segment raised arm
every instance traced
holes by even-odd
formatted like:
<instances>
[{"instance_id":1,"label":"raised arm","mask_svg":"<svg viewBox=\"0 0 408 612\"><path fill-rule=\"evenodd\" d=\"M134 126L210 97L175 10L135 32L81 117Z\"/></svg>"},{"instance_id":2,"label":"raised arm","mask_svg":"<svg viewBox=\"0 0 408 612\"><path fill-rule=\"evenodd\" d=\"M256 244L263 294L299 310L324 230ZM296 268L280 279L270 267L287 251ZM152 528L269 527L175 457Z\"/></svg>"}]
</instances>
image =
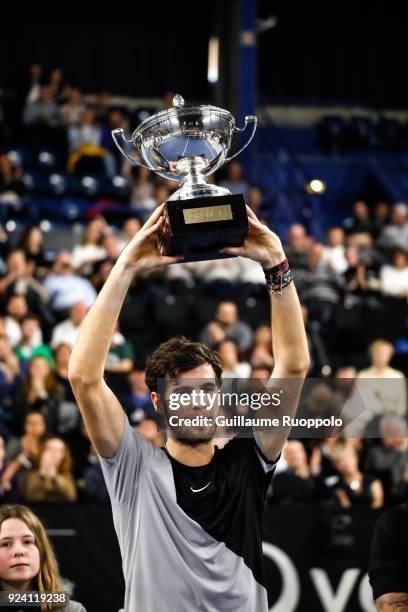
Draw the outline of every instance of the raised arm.
<instances>
[{"instance_id":1,"label":"raised arm","mask_svg":"<svg viewBox=\"0 0 408 612\"><path fill-rule=\"evenodd\" d=\"M296 412L302 386L309 367L309 355L304 324L299 300L293 281L281 291L270 292L271 306L271 319L273 350L275 364L270 385L284 391L281 395L282 401L280 408L274 416L293 416ZM285 255L280 238L259 221L251 209L247 208L249 223L249 232L243 247L225 248L225 252L248 257L260 263L264 270L268 270L281 263L285 260ZM280 427L278 431L267 433L258 432L263 454L272 461L276 460L290 432L290 427ZM258 416L267 416L266 411Z\"/></svg>"},{"instance_id":2,"label":"raised arm","mask_svg":"<svg viewBox=\"0 0 408 612\"><path fill-rule=\"evenodd\" d=\"M98 296L81 325L79 333L69 361L69 379L92 442L100 455L107 458L114 457L123 433L125 414L118 400L103 379L104 366L122 305L131 282L134 277L163 265L177 262L180 258L161 256L157 250L156 233L163 221L163 205L157 208L145 224L123 250Z\"/></svg>"}]
</instances>

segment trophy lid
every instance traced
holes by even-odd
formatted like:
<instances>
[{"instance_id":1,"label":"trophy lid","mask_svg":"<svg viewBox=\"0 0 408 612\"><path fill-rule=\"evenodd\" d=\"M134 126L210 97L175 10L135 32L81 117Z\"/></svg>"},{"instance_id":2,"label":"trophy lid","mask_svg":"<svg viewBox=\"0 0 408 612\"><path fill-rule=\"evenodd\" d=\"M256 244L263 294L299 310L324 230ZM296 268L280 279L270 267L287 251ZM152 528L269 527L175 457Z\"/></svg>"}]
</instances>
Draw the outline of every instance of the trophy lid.
<instances>
[{"instance_id":1,"label":"trophy lid","mask_svg":"<svg viewBox=\"0 0 408 612\"><path fill-rule=\"evenodd\" d=\"M176 94L173 98L173 107L159 112L145 119L133 132L132 137L134 140L142 133L156 125L160 125L168 121L181 120L190 118L193 116L199 116L221 120L230 124L230 129L233 130L235 126L235 120L232 114L227 110L211 105L199 105L185 106L184 98L180 94Z\"/></svg>"}]
</instances>

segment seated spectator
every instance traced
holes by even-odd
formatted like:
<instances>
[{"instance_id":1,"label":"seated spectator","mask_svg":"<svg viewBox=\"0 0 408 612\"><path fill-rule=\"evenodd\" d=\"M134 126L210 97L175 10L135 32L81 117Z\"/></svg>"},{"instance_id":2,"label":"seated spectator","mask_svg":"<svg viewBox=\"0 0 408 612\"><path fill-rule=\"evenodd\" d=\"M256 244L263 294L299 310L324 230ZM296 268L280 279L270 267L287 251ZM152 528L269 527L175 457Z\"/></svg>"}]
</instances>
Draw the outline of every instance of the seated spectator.
<instances>
[{"instance_id":1,"label":"seated spectator","mask_svg":"<svg viewBox=\"0 0 408 612\"><path fill-rule=\"evenodd\" d=\"M6 316L4 319L5 329L8 341L14 349L20 343L22 338L21 325L22 320L28 315L28 308L26 298L22 295L16 295L18 294L10 296L6 303ZM42 343L42 337L41 333L37 333L37 337L35 338L35 342Z\"/></svg>"},{"instance_id":2,"label":"seated spectator","mask_svg":"<svg viewBox=\"0 0 408 612\"><path fill-rule=\"evenodd\" d=\"M195 262L194 267L194 271L197 278L203 285L206 294L222 297L235 297L236 291L236 283L240 276L241 268L238 258L223 258L225 259L203 261Z\"/></svg>"},{"instance_id":3,"label":"seated spectator","mask_svg":"<svg viewBox=\"0 0 408 612\"><path fill-rule=\"evenodd\" d=\"M139 219L135 217L130 217L123 222L122 227L121 233L119 239L120 245L119 247L121 251L130 240L134 237L141 227L141 223Z\"/></svg>"},{"instance_id":4,"label":"seated spectator","mask_svg":"<svg viewBox=\"0 0 408 612\"><path fill-rule=\"evenodd\" d=\"M39 98L32 101L28 100L23 113L23 122L26 127L28 141L33 148L38 150L41 147L49 147L62 150L66 149L66 140L65 129L60 126L60 115L59 108L56 101L55 93L52 87L48 85L42 85L40 91Z\"/></svg>"},{"instance_id":5,"label":"seated spectator","mask_svg":"<svg viewBox=\"0 0 408 612\"><path fill-rule=\"evenodd\" d=\"M102 164L107 177L114 177L116 170L116 165L112 153L103 147L103 131L96 119L96 114L94 108L86 108L81 115L78 126L71 126L68 130L68 135L69 149L71 154L69 158L67 167L69 172L78 171L78 164L85 158L98 158L102 160Z\"/></svg>"},{"instance_id":6,"label":"seated spectator","mask_svg":"<svg viewBox=\"0 0 408 612\"><path fill-rule=\"evenodd\" d=\"M316 243L311 246L308 253L308 268L306 271L298 270L295 279L302 303L304 303L308 310L310 320L317 321L323 326L327 326L332 320L336 307L340 300L340 294L341 280L339 275L330 268L323 258L324 250L323 245Z\"/></svg>"},{"instance_id":7,"label":"seated spectator","mask_svg":"<svg viewBox=\"0 0 408 612\"><path fill-rule=\"evenodd\" d=\"M10 252L7 258L7 275L0 280L0 291L6 300L11 295L17 294L25 297L29 309L47 320L51 321L51 315L48 311L48 296L42 285L33 275L35 263L32 259L29 263L24 253L22 250L15 250Z\"/></svg>"},{"instance_id":8,"label":"seated spectator","mask_svg":"<svg viewBox=\"0 0 408 612\"><path fill-rule=\"evenodd\" d=\"M251 367L249 363L244 361L240 361L238 357L238 352L236 343L233 340L225 339L216 346L216 350L221 360L223 367L222 378L236 378L245 379L249 377L251 371Z\"/></svg>"},{"instance_id":9,"label":"seated spectator","mask_svg":"<svg viewBox=\"0 0 408 612\"><path fill-rule=\"evenodd\" d=\"M89 221L86 227L81 244L75 246L72 252L72 257L71 262L76 271L82 274L82 273L89 274L92 265L96 262L105 258L106 258L106 252L102 245L104 235L103 226L101 226L100 220L97 218Z\"/></svg>"},{"instance_id":10,"label":"seated spectator","mask_svg":"<svg viewBox=\"0 0 408 612\"><path fill-rule=\"evenodd\" d=\"M252 367L258 367L267 366L272 368L274 364L274 359L272 353L272 337L270 325L265 324L257 327L254 332L253 343L249 353L249 361Z\"/></svg>"},{"instance_id":11,"label":"seated spectator","mask_svg":"<svg viewBox=\"0 0 408 612\"><path fill-rule=\"evenodd\" d=\"M118 237L115 233L109 233L103 238L102 243L102 247L105 252L105 259L109 260L113 264L115 263L120 254L121 249L121 245L120 241Z\"/></svg>"},{"instance_id":12,"label":"seated spectator","mask_svg":"<svg viewBox=\"0 0 408 612\"><path fill-rule=\"evenodd\" d=\"M151 416L155 417L157 413L152 403L150 393L145 381L145 370L134 368L128 375L128 380L130 389L129 393L125 395L123 401L129 420L131 424L137 424L147 416Z\"/></svg>"},{"instance_id":13,"label":"seated spectator","mask_svg":"<svg viewBox=\"0 0 408 612\"><path fill-rule=\"evenodd\" d=\"M347 269L344 275L345 282L344 289L345 295L366 296L374 292L378 292L380 288L380 282L377 276L373 263L369 261L365 258L360 256L361 250L354 246L347 247L345 255L347 264Z\"/></svg>"},{"instance_id":14,"label":"seated spectator","mask_svg":"<svg viewBox=\"0 0 408 612\"><path fill-rule=\"evenodd\" d=\"M369 448L365 464L366 470L377 475L383 483L388 499L394 501L402 501L406 498L408 491L408 430L406 420L400 417L391 415L386 415L380 419L379 429L381 440L381 445Z\"/></svg>"},{"instance_id":15,"label":"seated spectator","mask_svg":"<svg viewBox=\"0 0 408 612\"><path fill-rule=\"evenodd\" d=\"M42 230L37 226L35 225L28 228L23 234L18 244L18 249L24 252L27 262L34 262L35 266L35 273L36 277L44 277L48 271L49 263L45 256L43 244L44 244L44 236Z\"/></svg>"},{"instance_id":16,"label":"seated spectator","mask_svg":"<svg viewBox=\"0 0 408 612\"><path fill-rule=\"evenodd\" d=\"M75 501L77 496L75 484L72 473L72 460L70 452L66 444L59 438L49 438L44 444L38 458L38 465L26 473L21 488L21 493L24 499L28 502L71 502Z\"/></svg>"},{"instance_id":17,"label":"seated spectator","mask_svg":"<svg viewBox=\"0 0 408 612\"><path fill-rule=\"evenodd\" d=\"M131 190L130 201L132 208L139 209L154 210L156 203L154 196L154 189L152 172L143 166L139 167L132 166L125 161L123 168L123 174L129 181Z\"/></svg>"},{"instance_id":18,"label":"seated spectator","mask_svg":"<svg viewBox=\"0 0 408 612\"><path fill-rule=\"evenodd\" d=\"M75 303L82 302L89 308L96 299L96 292L90 281L74 273L71 257L68 252L64 251L58 254L53 266L51 272L45 279L43 285L49 296L53 310L59 313L64 313L70 309Z\"/></svg>"},{"instance_id":19,"label":"seated spectator","mask_svg":"<svg viewBox=\"0 0 408 612\"><path fill-rule=\"evenodd\" d=\"M343 226L348 238L348 244L352 244L356 246L364 246L373 234L375 230L374 224L370 217L369 209L366 202L359 200L354 203L352 209L352 216L345 219Z\"/></svg>"},{"instance_id":20,"label":"seated spectator","mask_svg":"<svg viewBox=\"0 0 408 612\"><path fill-rule=\"evenodd\" d=\"M22 336L20 341L15 350L17 357L22 365L33 357L40 355L45 357L51 366L53 365L53 359L51 351L47 345L41 342L42 339L39 316L29 313L22 319L20 327Z\"/></svg>"},{"instance_id":21,"label":"seated spectator","mask_svg":"<svg viewBox=\"0 0 408 612\"><path fill-rule=\"evenodd\" d=\"M61 343L55 347L54 351L55 369L55 378L57 383L63 391L63 397L59 406L58 427L58 433L63 437L65 441L69 443L79 430L80 424L80 414L68 377L68 366L70 354L72 349L70 345Z\"/></svg>"},{"instance_id":22,"label":"seated spectator","mask_svg":"<svg viewBox=\"0 0 408 612\"><path fill-rule=\"evenodd\" d=\"M272 502L282 505L319 501L324 498L324 488L322 483L319 478L313 474L309 465L305 448L301 441L297 440L288 440L284 449L284 459L286 460L287 468L277 473L274 478L271 487L273 491L267 495Z\"/></svg>"},{"instance_id":23,"label":"seated spectator","mask_svg":"<svg viewBox=\"0 0 408 612\"><path fill-rule=\"evenodd\" d=\"M47 360L41 356L33 357L28 366L27 371L21 388L17 390L15 401L15 414L16 426L21 429L25 416L30 411L38 411L44 416L47 426L47 430L51 433L57 432L59 413L59 407L63 397L63 391L60 386L56 383L54 374Z\"/></svg>"},{"instance_id":24,"label":"seated spectator","mask_svg":"<svg viewBox=\"0 0 408 612\"><path fill-rule=\"evenodd\" d=\"M119 323L117 323L116 328L108 354L105 366L105 372L116 373L128 373L132 370L133 366L134 355L132 346L119 331Z\"/></svg>"},{"instance_id":25,"label":"seated spectator","mask_svg":"<svg viewBox=\"0 0 408 612\"><path fill-rule=\"evenodd\" d=\"M26 470L30 469L35 465L39 455L41 446L45 441L47 434L46 425L44 417L40 412L28 412L25 417L23 428L23 435L19 437L14 436L10 438L7 444L7 456L9 461L9 465L2 475L1 485L8 490L14 481L19 482Z\"/></svg>"},{"instance_id":26,"label":"seated spectator","mask_svg":"<svg viewBox=\"0 0 408 612\"><path fill-rule=\"evenodd\" d=\"M66 128L76 127L80 124L80 119L84 112L86 107L82 99L81 93L79 89L73 87L69 87L68 96L67 100L60 108L61 121Z\"/></svg>"},{"instance_id":27,"label":"seated spectator","mask_svg":"<svg viewBox=\"0 0 408 612\"><path fill-rule=\"evenodd\" d=\"M242 168L239 162L233 159L226 167L226 174L225 178L219 182L219 185L229 190L233 194L245 194L249 191L249 186L247 182L242 177Z\"/></svg>"},{"instance_id":28,"label":"seated spectator","mask_svg":"<svg viewBox=\"0 0 408 612\"><path fill-rule=\"evenodd\" d=\"M251 347L253 334L251 328L245 323L239 320L237 306L232 302L221 302L217 307L214 320L207 324L200 334L200 341L212 348L221 342L225 339L231 339L236 343L239 353L243 353Z\"/></svg>"},{"instance_id":29,"label":"seated spectator","mask_svg":"<svg viewBox=\"0 0 408 612\"><path fill-rule=\"evenodd\" d=\"M6 458L5 445L4 438L0 434L0 503L2 504L17 501L18 495L18 487L16 478L4 479L4 475L7 471L8 467L8 462Z\"/></svg>"},{"instance_id":30,"label":"seated spectator","mask_svg":"<svg viewBox=\"0 0 408 612\"><path fill-rule=\"evenodd\" d=\"M327 263L331 269L339 274L343 274L348 267L345 255L345 237L343 229L339 227L330 227L327 232L327 246L324 247L322 260Z\"/></svg>"},{"instance_id":31,"label":"seated spectator","mask_svg":"<svg viewBox=\"0 0 408 612\"><path fill-rule=\"evenodd\" d=\"M238 270L239 290L239 295L244 296L250 295L254 293L265 295L266 294L265 290L266 284L264 272L261 265L253 260L245 257L237 257Z\"/></svg>"},{"instance_id":32,"label":"seated spectator","mask_svg":"<svg viewBox=\"0 0 408 612\"><path fill-rule=\"evenodd\" d=\"M92 284L97 293L101 290L107 279L113 267L114 263L109 259L98 260L93 266L93 269L90 278Z\"/></svg>"},{"instance_id":33,"label":"seated spectator","mask_svg":"<svg viewBox=\"0 0 408 612\"><path fill-rule=\"evenodd\" d=\"M10 203L16 206L20 204L21 200L21 196L23 196L26 190L23 180L23 172L20 165L13 165L5 154L0 154L0 202L5 202Z\"/></svg>"},{"instance_id":34,"label":"seated spectator","mask_svg":"<svg viewBox=\"0 0 408 612\"><path fill-rule=\"evenodd\" d=\"M355 449L351 445L338 443L333 448L331 454L331 458L337 471L340 475L338 480L333 486L333 491L339 505L343 508L348 508L356 505L374 508L379 508L383 506L384 500L383 488L381 482L368 474L364 474L359 470L358 463L358 455Z\"/></svg>"},{"instance_id":35,"label":"seated spectator","mask_svg":"<svg viewBox=\"0 0 408 612\"><path fill-rule=\"evenodd\" d=\"M378 240L378 246L387 251L397 248L405 250L408 244L408 206L404 203L397 203L392 207L391 216L391 223L385 226L382 231Z\"/></svg>"},{"instance_id":36,"label":"seated spectator","mask_svg":"<svg viewBox=\"0 0 408 612\"><path fill-rule=\"evenodd\" d=\"M88 310L87 306L83 302L79 302L71 306L69 313L69 318L55 326L52 334L51 343L51 347L54 349L61 344L66 344L72 348L76 340L80 326Z\"/></svg>"},{"instance_id":37,"label":"seated spectator","mask_svg":"<svg viewBox=\"0 0 408 612\"><path fill-rule=\"evenodd\" d=\"M154 446L159 447L163 446L163 440L161 435L159 431L157 413L155 417L154 415L147 416L143 419L135 426L135 430L145 439L152 443Z\"/></svg>"},{"instance_id":38,"label":"seated spectator","mask_svg":"<svg viewBox=\"0 0 408 612\"><path fill-rule=\"evenodd\" d=\"M307 269L308 265L308 256L307 254L310 247L310 240L303 225L297 223L291 225L288 230L287 237L287 243L285 247L285 252L290 263L292 269L296 271L296 269Z\"/></svg>"},{"instance_id":39,"label":"seated spectator","mask_svg":"<svg viewBox=\"0 0 408 612\"><path fill-rule=\"evenodd\" d=\"M399 248L393 250L391 257L390 263L383 266L380 272L381 288L382 292L387 295L403 298L408 298L408 256L407 251ZM405 247L408 248L408 241Z\"/></svg>"},{"instance_id":40,"label":"seated spectator","mask_svg":"<svg viewBox=\"0 0 408 612\"><path fill-rule=\"evenodd\" d=\"M382 231L389 221L389 216L390 210L389 205L383 201L379 201L375 203L373 211L373 220L375 229L374 234L374 238L377 239L381 235Z\"/></svg>"},{"instance_id":41,"label":"seated spectator","mask_svg":"<svg viewBox=\"0 0 408 612\"><path fill-rule=\"evenodd\" d=\"M5 323L4 318L0 317L0 435L9 436L13 418L14 406L13 398L20 380L19 376L20 372L19 363L17 358L7 338Z\"/></svg>"}]
</instances>

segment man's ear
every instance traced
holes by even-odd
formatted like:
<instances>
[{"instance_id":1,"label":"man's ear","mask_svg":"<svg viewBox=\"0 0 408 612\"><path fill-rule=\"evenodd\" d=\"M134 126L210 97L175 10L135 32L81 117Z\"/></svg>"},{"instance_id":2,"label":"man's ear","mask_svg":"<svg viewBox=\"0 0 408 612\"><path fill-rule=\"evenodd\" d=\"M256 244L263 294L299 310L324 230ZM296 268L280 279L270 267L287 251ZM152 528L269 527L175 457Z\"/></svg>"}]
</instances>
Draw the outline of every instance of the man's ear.
<instances>
[{"instance_id":1,"label":"man's ear","mask_svg":"<svg viewBox=\"0 0 408 612\"><path fill-rule=\"evenodd\" d=\"M153 391L151 393L151 400L156 411L157 412L159 412L159 395L157 392Z\"/></svg>"}]
</instances>

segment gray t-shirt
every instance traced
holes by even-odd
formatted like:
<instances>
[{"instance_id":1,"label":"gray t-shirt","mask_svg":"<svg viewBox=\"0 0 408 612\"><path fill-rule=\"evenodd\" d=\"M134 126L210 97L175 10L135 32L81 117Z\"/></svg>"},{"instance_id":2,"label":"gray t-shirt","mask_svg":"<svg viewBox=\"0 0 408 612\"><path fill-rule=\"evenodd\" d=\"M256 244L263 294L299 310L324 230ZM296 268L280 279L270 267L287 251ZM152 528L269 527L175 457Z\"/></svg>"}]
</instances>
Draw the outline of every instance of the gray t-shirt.
<instances>
[{"instance_id":1,"label":"gray t-shirt","mask_svg":"<svg viewBox=\"0 0 408 612\"><path fill-rule=\"evenodd\" d=\"M114 524L120 547L126 588L124 608L126 612L235 612L266 612L268 608L263 568L261 523L266 490L270 482L275 466L263 457L253 438L234 438L221 449L216 448L213 460L206 466L188 467L172 459L165 449L155 447L134 431L126 420L124 431L117 453L112 459L100 459L112 506Z\"/></svg>"}]
</instances>

